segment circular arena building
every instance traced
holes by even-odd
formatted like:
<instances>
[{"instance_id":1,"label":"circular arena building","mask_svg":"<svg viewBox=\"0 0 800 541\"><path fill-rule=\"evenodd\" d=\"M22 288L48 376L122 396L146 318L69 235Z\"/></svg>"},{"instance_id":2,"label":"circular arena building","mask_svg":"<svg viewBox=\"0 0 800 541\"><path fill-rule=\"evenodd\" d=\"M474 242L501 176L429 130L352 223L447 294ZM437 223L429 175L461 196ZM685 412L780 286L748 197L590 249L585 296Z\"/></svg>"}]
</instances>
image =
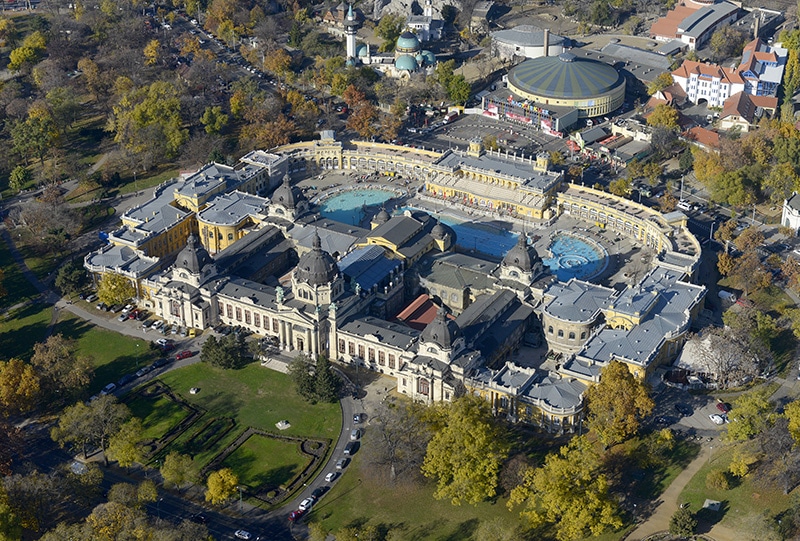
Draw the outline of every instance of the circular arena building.
<instances>
[{"instance_id":1,"label":"circular arena building","mask_svg":"<svg viewBox=\"0 0 800 541\"><path fill-rule=\"evenodd\" d=\"M508 88L519 96L546 106L572 107L577 109L579 118L585 118L605 115L617 109L623 104L625 95L625 79L614 67L598 61L578 58L572 53L564 52L556 56L549 56L527 60L512 70L508 77Z\"/></svg>"}]
</instances>

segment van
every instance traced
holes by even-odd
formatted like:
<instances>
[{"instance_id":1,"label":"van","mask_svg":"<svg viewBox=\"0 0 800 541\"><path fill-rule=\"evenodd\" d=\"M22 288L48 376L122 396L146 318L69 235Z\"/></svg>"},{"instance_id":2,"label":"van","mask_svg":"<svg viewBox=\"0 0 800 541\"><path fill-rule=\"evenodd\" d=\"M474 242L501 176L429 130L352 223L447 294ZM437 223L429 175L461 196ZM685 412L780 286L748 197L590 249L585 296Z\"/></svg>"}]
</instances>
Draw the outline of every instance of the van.
<instances>
[{"instance_id":1,"label":"van","mask_svg":"<svg viewBox=\"0 0 800 541\"><path fill-rule=\"evenodd\" d=\"M677 204L677 207L682 210L687 211L687 212L692 210L692 206L688 201L684 200L680 200Z\"/></svg>"},{"instance_id":2,"label":"van","mask_svg":"<svg viewBox=\"0 0 800 541\"><path fill-rule=\"evenodd\" d=\"M718 295L719 298L726 301L733 303L737 301L737 296L733 293L729 291L723 290L719 290Z\"/></svg>"},{"instance_id":3,"label":"van","mask_svg":"<svg viewBox=\"0 0 800 541\"><path fill-rule=\"evenodd\" d=\"M85 298L86 302L91 303L95 302L98 298L97 294L92 294Z\"/></svg>"},{"instance_id":4,"label":"van","mask_svg":"<svg viewBox=\"0 0 800 541\"><path fill-rule=\"evenodd\" d=\"M351 456L351 455L355 454L356 451L358 446L358 442L354 441L350 441L352 442L348 442L344 449L343 454L347 456Z\"/></svg>"}]
</instances>

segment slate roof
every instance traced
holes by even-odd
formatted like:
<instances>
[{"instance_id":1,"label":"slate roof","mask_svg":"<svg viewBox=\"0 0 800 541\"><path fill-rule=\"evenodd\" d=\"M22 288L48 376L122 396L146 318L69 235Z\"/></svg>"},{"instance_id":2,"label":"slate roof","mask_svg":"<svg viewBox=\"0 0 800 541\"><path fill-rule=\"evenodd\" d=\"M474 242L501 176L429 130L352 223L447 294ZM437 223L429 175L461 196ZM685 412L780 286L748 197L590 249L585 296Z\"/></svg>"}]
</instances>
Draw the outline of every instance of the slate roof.
<instances>
[{"instance_id":1,"label":"slate roof","mask_svg":"<svg viewBox=\"0 0 800 541\"><path fill-rule=\"evenodd\" d=\"M481 290L486 289L494 283L493 273L498 267L497 263L460 253L449 253L426 260L421 263L419 269L420 276L429 281L436 284L456 289L469 288L475 290Z\"/></svg>"},{"instance_id":2,"label":"slate roof","mask_svg":"<svg viewBox=\"0 0 800 541\"><path fill-rule=\"evenodd\" d=\"M528 161L516 160L504 157L494 153L485 153L478 157L473 156L461 151L448 150L434 163L443 169L453 172L466 168L470 168L474 170L490 171L501 177L505 177L515 181L529 189L539 192L544 192L548 191L561 180L561 175L551 171L542 171L534 170L532 164ZM467 179L459 178L459 182L463 182Z\"/></svg>"},{"instance_id":3,"label":"slate roof","mask_svg":"<svg viewBox=\"0 0 800 541\"><path fill-rule=\"evenodd\" d=\"M545 293L545 298L553 297L542 309L549 315L558 319L571 322L585 322L594 320L600 311L608 306L612 301L615 291L611 289L574 279L566 283L558 282L549 287Z\"/></svg>"},{"instance_id":4,"label":"slate roof","mask_svg":"<svg viewBox=\"0 0 800 541\"><path fill-rule=\"evenodd\" d=\"M534 384L525 391L522 397L523 401L527 400L541 402L554 408L567 409L576 407L580 405L582 401L582 395L588 386L574 379L558 378L552 378L548 376L542 379L541 382Z\"/></svg>"},{"instance_id":5,"label":"slate roof","mask_svg":"<svg viewBox=\"0 0 800 541\"><path fill-rule=\"evenodd\" d=\"M219 225L234 225L239 223L247 217L253 217L265 214L268 203L267 199L260 197L237 191L218 195L213 198L205 209L199 212L198 219L204 222Z\"/></svg>"},{"instance_id":6,"label":"slate roof","mask_svg":"<svg viewBox=\"0 0 800 541\"><path fill-rule=\"evenodd\" d=\"M542 47L544 43L544 32L541 28L530 25L521 25L513 28L496 31L491 33L491 37L496 40L505 43L526 47ZM564 37L551 33L549 36L549 45L564 45Z\"/></svg>"},{"instance_id":7,"label":"slate roof","mask_svg":"<svg viewBox=\"0 0 800 541\"><path fill-rule=\"evenodd\" d=\"M721 20L733 14L739 10L738 6L727 2L722 2L709 6L705 6L696 11L681 21L678 25L678 31L684 35L691 37L698 38L707 32L716 24Z\"/></svg>"},{"instance_id":8,"label":"slate roof","mask_svg":"<svg viewBox=\"0 0 800 541\"><path fill-rule=\"evenodd\" d=\"M342 324L340 328L342 332L360 336L365 336L372 335L378 342L402 349L407 350L413 345L420 332L401 324L387 321L370 316L352 318Z\"/></svg>"},{"instance_id":9,"label":"slate roof","mask_svg":"<svg viewBox=\"0 0 800 541\"><path fill-rule=\"evenodd\" d=\"M144 254L127 246L110 244L97 251L91 252L85 257L85 264L93 266L102 267L114 269L123 272L127 272L137 275L145 275L158 269L159 265L159 259L145 256Z\"/></svg>"}]
</instances>

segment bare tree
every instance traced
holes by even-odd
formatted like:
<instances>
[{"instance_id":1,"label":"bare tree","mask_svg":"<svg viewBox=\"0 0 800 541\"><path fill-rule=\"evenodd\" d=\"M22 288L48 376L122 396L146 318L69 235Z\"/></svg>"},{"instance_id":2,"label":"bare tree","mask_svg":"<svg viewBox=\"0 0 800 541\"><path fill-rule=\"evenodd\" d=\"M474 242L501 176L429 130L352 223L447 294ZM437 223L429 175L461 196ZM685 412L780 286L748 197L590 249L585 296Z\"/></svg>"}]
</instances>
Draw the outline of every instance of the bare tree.
<instances>
[{"instance_id":1,"label":"bare tree","mask_svg":"<svg viewBox=\"0 0 800 541\"><path fill-rule=\"evenodd\" d=\"M747 377L754 377L759 371L759 359L748 350L740 341L735 339L731 334L723 329L712 329L700 336L693 338L699 360L705 372L713 376L720 389L725 389Z\"/></svg>"},{"instance_id":2,"label":"bare tree","mask_svg":"<svg viewBox=\"0 0 800 541\"><path fill-rule=\"evenodd\" d=\"M365 447L367 460L376 466L388 468L389 477L393 482L399 475L407 479L416 477L419 473L431 435L427 424L423 418L424 408L418 404L404 401L384 401L378 407L372 420L368 437L375 443Z\"/></svg>"}]
</instances>

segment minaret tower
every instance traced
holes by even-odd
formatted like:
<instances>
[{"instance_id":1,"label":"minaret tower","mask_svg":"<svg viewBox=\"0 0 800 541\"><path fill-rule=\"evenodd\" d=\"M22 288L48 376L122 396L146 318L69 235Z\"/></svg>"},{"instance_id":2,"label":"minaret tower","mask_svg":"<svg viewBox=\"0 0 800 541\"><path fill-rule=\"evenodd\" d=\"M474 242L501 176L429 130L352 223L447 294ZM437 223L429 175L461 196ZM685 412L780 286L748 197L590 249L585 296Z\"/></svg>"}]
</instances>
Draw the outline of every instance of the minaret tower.
<instances>
[{"instance_id":1,"label":"minaret tower","mask_svg":"<svg viewBox=\"0 0 800 541\"><path fill-rule=\"evenodd\" d=\"M357 32L361 27L361 23L357 20L353 11L352 4L350 4L348 10L347 15L343 23L346 35L346 55L348 60L350 59L357 60L356 51L356 36Z\"/></svg>"},{"instance_id":2,"label":"minaret tower","mask_svg":"<svg viewBox=\"0 0 800 541\"><path fill-rule=\"evenodd\" d=\"M432 1L430 0L426 0L424 10L424 16L433 18L433 16Z\"/></svg>"}]
</instances>

